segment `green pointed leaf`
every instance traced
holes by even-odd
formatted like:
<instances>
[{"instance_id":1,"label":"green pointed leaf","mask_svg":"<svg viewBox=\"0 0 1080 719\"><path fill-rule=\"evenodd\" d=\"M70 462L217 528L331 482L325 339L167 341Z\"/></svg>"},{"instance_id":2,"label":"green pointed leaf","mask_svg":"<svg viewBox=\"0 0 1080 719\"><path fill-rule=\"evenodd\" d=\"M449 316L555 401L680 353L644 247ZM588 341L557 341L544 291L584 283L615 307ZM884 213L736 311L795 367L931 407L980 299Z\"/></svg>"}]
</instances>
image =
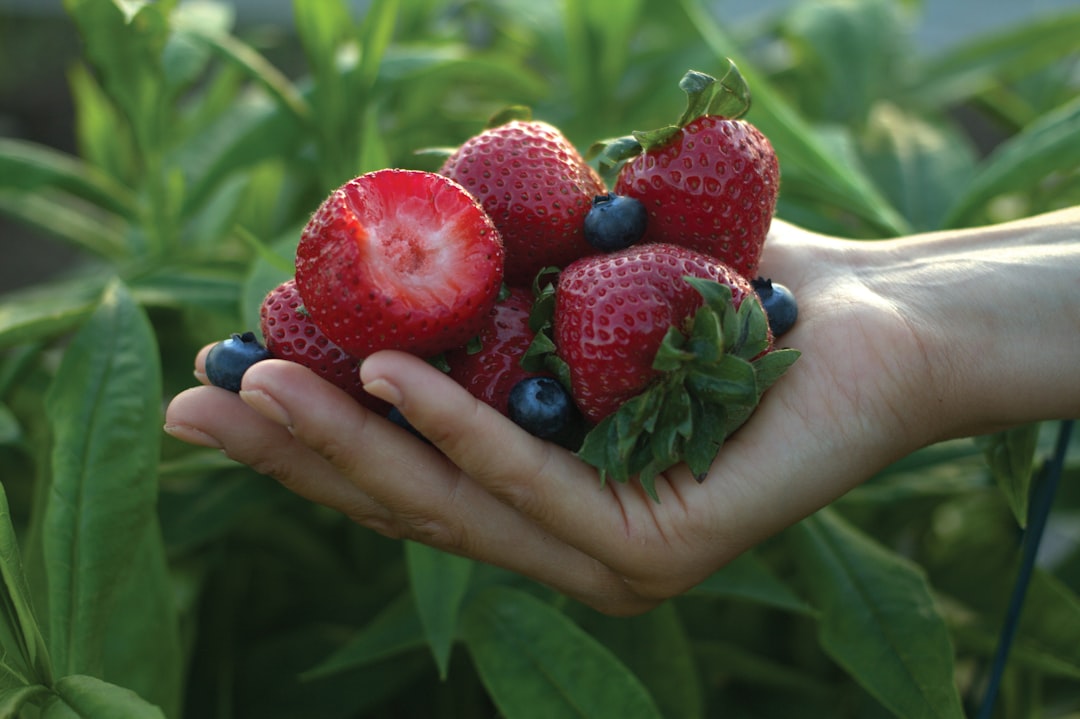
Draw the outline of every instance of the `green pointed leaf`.
<instances>
[{"instance_id":1,"label":"green pointed leaf","mask_svg":"<svg viewBox=\"0 0 1080 719\"><path fill-rule=\"evenodd\" d=\"M738 331L738 338L734 346L729 348L730 353L747 360L752 360L766 350L769 346L768 319L761 304L755 296L748 296L740 305L736 313Z\"/></svg>"},{"instance_id":2,"label":"green pointed leaf","mask_svg":"<svg viewBox=\"0 0 1080 719\"><path fill-rule=\"evenodd\" d=\"M428 640L417 610L416 601L410 592L391 603L342 647L302 675L304 679L312 680L366 666L423 646Z\"/></svg>"},{"instance_id":3,"label":"green pointed leaf","mask_svg":"<svg viewBox=\"0 0 1080 719\"><path fill-rule=\"evenodd\" d=\"M751 94L749 86L736 65L730 58L725 58L727 65L717 80L718 88L707 109L707 114L720 116L731 119L740 119L751 109Z\"/></svg>"},{"instance_id":4,"label":"green pointed leaf","mask_svg":"<svg viewBox=\"0 0 1080 719\"><path fill-rule=\"evenodd\" d=\"M56 699L47 705L41 715L42 719L165 719L165 715L160 708L146 701L130 690L88 675L70 675L59 679L52 687Z\"/></svg>"},{"instance_id":5,"label":"green pointed leaf","mask_svg":"<svg viewBox=\"0 0 1080 719\"><path fill-rule=\"evenodd\" d=\"M576 612L572 615L581 627L612 651L641 682L651 694L663 716L671 718L686 719L702 718L706 715L701 674L697 652L697 633L689 631L674 602L667 602L644 614L632 617L613 617L594 612Z\"/></svg>"},{"instance_id":6,"label":"green pointed leaf","mask_svg":"<svg viewBox=\"0 0 1080 719\"><path fill-rule=\"evenodd\" d=\"M755 405L759 396L756 380L754 365L733 355L726 355L718 362L711 365L696 365L687 373L687 386L691 393L709 402L721 405Z\"/></svg>"},{"instance_id":7,"label":"green pointed leaf","mask_svg":"<svg viewBox=\"0 0 1080 719\"><path fill-rule=\"evenodd\" d=\"M1037 448L1040 425L1036 423L1021 426L990 435L980 437L975 440L981 448L992 475L1007 501L1019 526L1023 528L1027 525L1031 483L1035 472L1035 456Z\"/></svg>"},{"instance_id":8,"label":"green pointed leaf","mask_svg":"<svg viewBox=\"0 0 1080 719\"><path fill-rule=\"evenodd\" d=\"M637 137L631 135L602 140L595 143L586 150L585 157L588 161L596 160L600 173L607 178L611 178L625 162L642 153L643 147Z\"/></svg>"},{"instance_id":9,"label":"green pointed leaf","mask_svg":"<svg viewBox=\"0 0 1080 719\"><path fill-rule=\"evenodd\" d=\"M44 511L42 538L48 589L50 649L57 675L92 672L101 675L105 635L123 577L131 570L148 527L156 516L156 475L161 431L161 381L158 349L150 322L125 287L118 282L109 286L100 304L70 343L46 398L46 409L54 440L52 455L52 482Z\"/></svg>"},{"instance_id":10,"label":"green pointed leaf","mask_svg":"<svg viewBox=\"0 0 1080 719\"><path fill-rule=\"evenodd\" d=\"M806 615L813 615L813 609L770 569L752 550L740 555L692 589L689 594L700 596L741 600Z\"/></svg>"},{"instance_id":11,"label":"green pointed leaf","mask_svg":"<svg viewBox=\"0 0 1080 719\"><path fill-rule=\"evenodd\" d=\"M167 716L178 716L181 712L186 662L175 597L175 589L158 520L154 516L146 525L145 536L135 543L136 553L120 583L107 630L104 648L104 678L111 683L130 689L162 709Z\"/></svg>"},{"instance_id":12,"label":"green pointed leaf","mask_svg":"<svg viewBox=\"0 0 1080 719\"><path fill-rule=\"evenodd\" d=\"M693 432L684 445L684 459L696 478L703 479L711 466L726 436L727 410L724 406L706 403L695 397L692 401L691 407L693 415Z\"/></svg>"},{"instance_id":13,"label":"green pointed leaf","mask_svg":"<svg viewBox=\"0 0 1080 719\"><path fill-rule=\"evenodd\" d=\"M958 227L973 221L993 198L1009 192L1030 192L1054 172L1070 172L1080 165L1080 142L1075 141L1080 134L1080 97L1045 115L1003 143L978 167L974 180L966 185L963 192L952 206L944 223L945 227Z\"/></svg>"},{"instance_id":14,"label":"green pointed leaf","mask_svg":"<svg viewBox=\"0 0 1080 719\"><path fill-rule=\"evenodd\" d=\"M0 138L0 188L25 192L40 192L47 189L58 190L97 205L108 211L128 217L135 215L136 201L133 193L108 175L78 158L42 145L17 139Z\"/></svg>"},{"instance_id":15,"label":"green pointed leaf","mask_svg":"<svg viewBox=\"0 0 1080 719\"><path fill-rule=\"evenodd\" d=\"M504 587L492 587L475 596L467 606L463 619L463 639L482 682L502 715L519 719L618 717L622 719L659 719L660 713L653 699L639 680L607 649L556 609L527 593Z\"/></svg>"},{"instance_id":16,"label":"green pointed leaf","mask_svg":"<svg viewBox=\"0 0 1080 719\"><path fill-rule=\"evenodd\" d=\"M961 719L964 715L955 683L954 652L946 624L933 599L926 578L916 565L873 541L827 508L800 523L787 535L810 600L819 614L819 640L822 648L876 699L899 716L935 717Z\"/></svg>"},{"instance_id":17,"label":"green pointed leaf","mask_svg":"<svg viewBox=\"0 0 1080 719\"><path fill-rule=\"evenodd\" d=\"M51 692L47 686L40 684L34 685L23 685L0 689L0 716L7 717L21 717L25 715L21 713L24 706L31 705L41 704L44 698L48 697Z\"/></svg>"},{"instance_id":18,"label":"green pointed leaf","mask_svg":"<svg viewBox=\"0 0 1080 719\"><path fill-rule=\"evenodd\" d=\"M459 613L469 586L474 561L466 557L456 556L417 542L406 542L406 561L414 600L430 648L442 679L447 677L451 649L458 632Z\"/></svg>"},{"instance_id":19,"label":"green pointed leaf","mask_svg":"<svg viewBox=\"0 0 1080 719\"><path fill-rule=\"evenodd\" d=\"M657 351L652 364L652 368L661 372L671 372L680 369L683 364L693 359L694 355L684 349L687 340L676 327L669 327Z\"/></svg>"},{"instance_id":20,"label":"green pointed leaf","mask_svg":"<svg viewBox=\"0 0 1080 719\"><path fill-rule=\"evenodd\" d=\"M782 349L775 349L753 361L752 365L755 373L759 395L764 393L767 389L777 382L780 378L795 362L801 354L798 350L787 348Z\"/></svg>"},{"instance_id":21,"label":"green pointed leaf","mask_svg":"<svg viewBox=\"0 0 1080 719\"><path fill-rule=\"evenodd\" d=\"M285 75L259 52L233 35L216 31L203 27L191 26L182 29L191 40L202 44L241 70L244 74L263 88L279 107L304 126L311 121L312 110L306 99ZM320 6L326 3L314 3L310 6Z\"/></svg>"},{"instance_id":22,"label":"green pointed leaf","mask_svg":"<svg viewBox=\"0 0 1080 719\"><path fill-rule=\"evenodd\" d=\"M75 248L112 261L123 260L129 255L128 240L122 219L106 212L89 212L82 209L67 196L50 192L22 192L0 188L0 213L16 219Z\"/></svg>"},{"instance_id":23,"label":"green pointed leaf","mask_svg":"<svg viewBox=\"0 0 1080 719\"><path fill-rule=\"evenodd\" d=\"M4 488L0 483L0 577L4 585L0 589L0 658L0 689L17 689L26 685L51 683L52 668L44 638L35 614L29 586L24 572L22 559Z\"/></svg>"}]
</instances>

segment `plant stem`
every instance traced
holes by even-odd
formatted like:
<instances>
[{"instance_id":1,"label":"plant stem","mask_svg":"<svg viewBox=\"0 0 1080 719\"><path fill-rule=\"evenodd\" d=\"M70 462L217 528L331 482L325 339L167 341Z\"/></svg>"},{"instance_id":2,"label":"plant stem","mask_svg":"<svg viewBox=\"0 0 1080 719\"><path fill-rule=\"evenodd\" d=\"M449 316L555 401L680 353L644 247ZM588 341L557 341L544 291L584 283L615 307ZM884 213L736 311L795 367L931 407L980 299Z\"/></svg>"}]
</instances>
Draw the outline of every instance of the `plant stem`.
<instances>
[{"instance_id":1,"label":"plant stem","mask_svg":"<svg viewBox=\"0 0 1080 719\"><path fill-rule=\"evenodd\" d=\"M1056 489L1063 472L1064 462L1074 421L1068 420L1061 423L1053 456L1044 467L1040 477L1033 487L1029 524L1024 533L1021 562L991 668L991 673L977 719L991 719L1007 663L1009 652L1017 631L1025 597L1033 572L1040 542L1044 532Z\"/></svg>"}]
</instances>

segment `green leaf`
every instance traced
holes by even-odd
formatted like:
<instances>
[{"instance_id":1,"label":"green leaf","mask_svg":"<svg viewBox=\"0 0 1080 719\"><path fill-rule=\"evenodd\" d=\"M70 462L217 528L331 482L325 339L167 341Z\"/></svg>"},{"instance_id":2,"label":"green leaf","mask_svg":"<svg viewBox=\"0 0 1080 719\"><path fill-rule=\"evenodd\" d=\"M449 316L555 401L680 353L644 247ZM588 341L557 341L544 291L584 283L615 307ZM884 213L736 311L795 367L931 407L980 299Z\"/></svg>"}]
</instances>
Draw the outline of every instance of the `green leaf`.
<instances>
[{"instance_id":1,"label":"green leaf","mask_svg":"<svg viewBox=\"0 0 1080 719\"><path fill-rule=\"evenodd\" d=\"M801 355L800 351L790 348L772 350L752 362L756 378L759 396L778 381L783 374L789 369Z\"/></svg>"},{"instance_id":2,"label":"green leaf","mask_svg":"<svg viewBox=\"0 0 1080 719\"><path fill-rule=\"evenodd\" d=\"M43 699L49 696L50 692L49 688L40 684L35 685L23 685L4 689L0 689L0 716L7 717L21 717L23 707L29 704L40 704Z\"/></svg>"},{"instance_id":3,"label":"green leaf","mask_svg":"<svg viewBox=\"0 0 1080 719\"><path fill-rule=\"evenodd\" d=\"M819 640L822 648L876 699L899 716L963 718L963 712L955 684L953 650L946 625L935 604L925 577L916 565L883 547L839 517L832 509L824 509L795 526L787 535L809 597L819 615Z\"/></svg>"},{"instance_id":4,"label":"green leaf","mask_svg":"<svg viewBox=\"0 0 1080 719\"><path fill-rule=\"evenodd\" d=\"M445 679L448 673L451 650L458 631L459 614L468 589L474 561L466 557L456 556L417 542L405 542L405 553L411 586L416 607L441 678Z\"/></svg>"},{"instance_id":5,"label":"green leaf","mask_svg":"<svg viewBox=\"0 0 1080 719\"><path fill-rule=\"evenodd\" d=\"M70 675L59 679L52 687L55 697L45 708L40 719L164 719L166 715L156 706L146 701L130 690L87 675Z\"/></svg>"},{"instance_id":6,"label":"green leaf","mask_svg":"<svg viewBox=\"0 0 1080 719\"><path fill-rule=\"evenodd\" d=\"M105 638L103 678L112 683L132 690L161 708L167 716L179 716L184 692L185 658L175 597L175 590L164 543L157 516L146 523L145 536L135 543L136 552L120 582Z\"/></svg>"},{"instance_id":7,"label":"green leaf","mask_svg":"<svg viewBox=\"0 0 1080 719\"><path fill-rule=\"evenodd\" d=\"M919 105L932 108L961 104L972 97L1018 79L1051 64L1059 62L1075 50L1077 37L1080 32L1080 12L1067 11L1040 13L1027 19L1023 23L1004 25L1000 32L981 33L922 62L918 72L911 75L910 85L905 90L910 99L905 105Z\"/></svg>"},{"instance_id":8,"label":"green leaf","mask_svg":"<svg viewBox=\"0 0 1080 719\"><path fill-rule=\"evenodd\" d=\"M116 281L108 287L100 304L70 343L46 398L46 412L54 439L51 456L52 482L44 511L42 537L48 592L50 649L57 674L91 673L101 675L106 631L123 578L130 571L138 555L138 544L147 537L147 528L156 515L156 474L161 432L161 379L157 344L148 319L123 285Z\"/></svg>"},{"instance_id":9,"label":"green leaf","mask_svg":"<svg viewBox=\"0 0 1080 719\"><path fill-rule=\"evenodd\" d=\"M0 188L0 212L60 240L73 247L112 261L125 259L129 254L126 226L121 218L103 211L94 211L73 201L71 197L51 191L25 192Z\"/></svg>"},{"instance_id":10,"label":"green leaf","mask_svg":"<svg viewBox=\"0 0 1080 719\"><path fill-rule=\"evenodd\" d=\"M264 89L277 106L302 125L308 124L311 120L312 110L301 93L281 71L256 50L235 36L198 25L192 25L179 28L193 42L201 43L238 68L248 77ZM316 3L321 6L326 3Z\"/></svg>"},{"instance_id":11,"label":"green leaf","mask_svg":"<svg viewBox=\"0 0 1080 719\"><path fill-rule=\"evenodd\" d=\"M0 689L16 689L29 685L51 683L52 669L46 645L34 611L30 590L23 568L23 564L4 488L0 484L0 576L3 582L0 597L0 660Z\"/></svg>"},{"instance_id":12,"label":"green leaf","mask_svg":"<svg viewBox=\"0 0 1080 719\"><path fill-rule=\"evenodd\" d=\"M755 405L759 395L757 388L754 365L733 355L725 355L722 360L712 365L695 366L687 374L687 387L695 396L712 403L722 405L736 404L741 405Z\"/></svg>"},{"instance_id":13,"label":"green leaf","mask_svg":"<svg viewBox=\"0 0 1080 719\"><path fill-rule=\"evenodd\" d=\"M976 442L981 448L992 475L1003 494L1019 526L1023 528L1027 526L1031 484L1034 474L1040 424L1034 423L977 438Z\"/></svg>"},{"instance_id":14,"label":"green leaf","mask_svg":"<svg viewBox=\"0 0 1080 719\"><path fill-rule=\"evenodd\" d=\"M882 102L872 108L860 145L860 154L868 171L891 201L916 230L927 231L941 227L951 203L957 194L957 188L967 187L974 175L975 159L974 150L964 138L942 126L935 125L897 105Z\"/></svg>"},{"instance_id":15,"label":"green leaf","mask_svg":"<svg viewBox=\"0 0 1080 719\"><path fill-rule=\"evenodd\" d=\"M95 308L106 281L102 278L79 277L68 281L59 281L35 286L6 295L0 305L0 349L33 341L50 338L67 331L79 325Z\"/></svg>"},{"instance_id":16,"label":"green leaf","mask_svg":"<svg viewBox=\"0 0 1080 719\"><path fill-rule=\"evenodd\" d=\"M689 591L689 595L707 597L742 600L799 614L812 615L814 610L770 569L768 565L751 550L743 553Z\"/></svg>"},{"instance_id":17,"label":"green leaf","mask_svg":"<svg viewBox=\"0 0 1080 719\"><path fill-rule=\"evenodd\" d=\"M686 719L705 716L701 669L698 665L696 647L674 602L667 602L646 613L632 617L613 617L590 611L573 612L572 616L582 628L608 648L642 683L652 696L663 717Z\"/></svg>"},{"instance_id":18,"label":"green leaf","mask_svg":"<svg viewBox=\"0 0 1080 719\"><path fill-rule=\"evenodd\" d=\"M403 595L389 605L342 647L302 675L306 679L316 679L365 666L418 648L427 643L427 638L417 610L416 602L411 593Z\"/></svg>"},{"instance_id":19,"label":"green leaf","mask_svg":"<svg viewBox=\"0 0 1080 719\"><path fill-rule=\"evenodd\" d=\"M75 157L43 145L17 139L0 138L0 188L6 191L39 192L48 189L60 190L72 196L100 206L108 211L128 217L134 216L137 204L133 192L99 169Z\"/></svg>"},{"instance_id":20,"label":"green leaf","mask_svg":"<svg viewBox=\"0 0 1080 719\"><path fill-rule=\"evenodd\" d=\"M607 649L556 609L527 593L506 587L491 587L476 595L466 607L463 619L463 639L484 685L501 714L516 719L619 717L623 719L651 718L658 719L661 715L653 699L637 678Z\"/></svg>"},{"instance_id":21,"label":"green leaf","mask_svg":"<svg viewBox=\"0 0 1080 719\"><path fill-rule=\"evenodd\" d=\"M1056 172L1072 172L1080 163L1080 142L1075 141L1080 134L1080 97L1045 115L1003 143L977 168L976 175L951 206L944 223L945 227L958 227L972 222L991 200L1000 195L1012 192L1027 193L1038 187L1047 177Z\"/></svg>"},{"instance_id":22,"label":"green leaf","mask_svg":"<svg viewBox=\"0 0 1080 719\"><path fill-rule=\"evenodd\" d=\"M170 31L167 15L169 4L113 0L64 0L65 8L78 27L84 44L85 55L99 73L105 91L120 109L133 130L137 144L143 153L150 154L163 146L168 106L163 100L166 88L161 68L161 58Z\"/></svg>"}]
</instances>

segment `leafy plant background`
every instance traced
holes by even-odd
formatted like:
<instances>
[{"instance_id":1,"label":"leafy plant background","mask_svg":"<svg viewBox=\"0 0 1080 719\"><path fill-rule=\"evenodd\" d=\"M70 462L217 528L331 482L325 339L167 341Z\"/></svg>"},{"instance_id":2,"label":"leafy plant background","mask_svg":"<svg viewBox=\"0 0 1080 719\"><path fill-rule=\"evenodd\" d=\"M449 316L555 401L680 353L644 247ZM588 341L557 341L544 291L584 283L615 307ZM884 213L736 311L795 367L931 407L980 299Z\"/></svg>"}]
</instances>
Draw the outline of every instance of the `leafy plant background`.
<instances>
[{"instance_id":1,"label":"leafy plant background","mask_svg":"<svg viewBox=\"0 0 1080 719\"><path fill-rule=\"evenodd\" d=\"M385 540L211 452L181 445L161 433L163 402L191 383L191 360L199 346L255 325L261 295L286 276L300 226L329 189L363 171L389 166L435 169L420 149L457 145L506 104L526 104L583 148L597 139L669 122L681 108L678 77L735 58L753 89L751 119L774 141L784 174L779 216L817 230L863 239L1012 219L1080 203L1079 11L1040 16L935 54L918 48L911 37L924 6L898 0L804 2L749 24L728 24L721 3L614 0L416 2L293 2L293 26L238 26L228 5L211 2L64 0L64 24L48 30L75 43L64 64L72 117L70 148L0 136L0 214L28 238L68 259L51 278L0 294L0 575L0 715L26 717L553 717L962 717L979 708L1023 551L1029 504L1057 435L1056 422L929 447L897 463L839 501L736 560L692 591L639 618L605 618L521 577L415 545ZM1080 717L1080 454L1067 446L1061 481L993 717ZM32 51L23 21L3 17L6 55Z\"/></svg>"}]
</instances>

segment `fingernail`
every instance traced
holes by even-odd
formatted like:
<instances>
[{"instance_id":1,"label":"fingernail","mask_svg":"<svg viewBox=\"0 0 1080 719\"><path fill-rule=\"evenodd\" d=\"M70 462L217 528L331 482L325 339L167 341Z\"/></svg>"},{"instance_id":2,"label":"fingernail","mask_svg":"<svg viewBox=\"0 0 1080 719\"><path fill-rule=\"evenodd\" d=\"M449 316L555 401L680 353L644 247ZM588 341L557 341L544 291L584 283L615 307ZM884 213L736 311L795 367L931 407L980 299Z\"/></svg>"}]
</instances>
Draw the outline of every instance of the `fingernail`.
<instances>
[{"instance_id":1,"label":"fingernail","mask_svg":"<svg viewBox=\"0 0 1080 719\"><path fill-rule=\"evenodd\" d=\"M169 435L181 441L191 444L205 447L213 449L223 449L222 443L212 436L200 430L188 425L176 424L166 424L163 429Z\"/></svg>"},{"instance_id":2,"label":"fingernail","mask_svg":"<svg viewBox=\"0 0 1080 719\"><path fill-rule=\"evenodd\" d=\"M394 385L382 378L377 378L364 384L363 387L366 392L395 406L399 406L402 400L402 395L399 389Z\"/></svg>"},{"instance_id":3,"label":"fingernail","mask_svg":"<svg viewBox=\"0 0 1080 719\"><path fill-rule=\"evenodd\" d=\"M291 418L282 406L272 397L263 390L241 390L239 394L243 401L266 418L287 428L292 426Z\"/></svg>"}]
</instances>

